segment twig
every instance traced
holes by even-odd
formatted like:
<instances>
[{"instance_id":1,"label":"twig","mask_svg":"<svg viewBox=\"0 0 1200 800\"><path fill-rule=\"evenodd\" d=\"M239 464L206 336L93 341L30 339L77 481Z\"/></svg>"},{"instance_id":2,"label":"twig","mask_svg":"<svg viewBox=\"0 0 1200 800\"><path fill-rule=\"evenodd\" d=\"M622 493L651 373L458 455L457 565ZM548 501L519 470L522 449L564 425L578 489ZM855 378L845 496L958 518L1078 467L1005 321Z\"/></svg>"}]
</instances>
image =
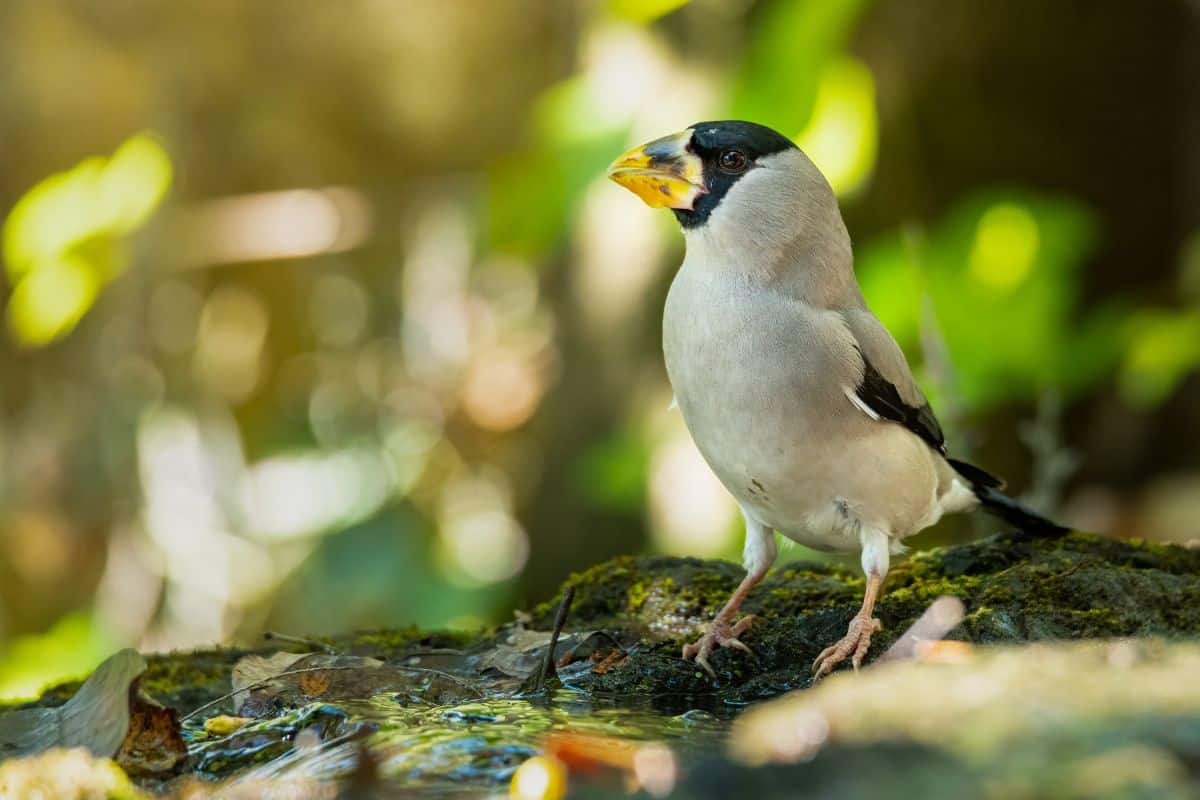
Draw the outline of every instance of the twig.
<instances>
[{"instance_id":1,"label":"twig","mask_svg":"<svg viewBox=\"0 0 1200 800\"><path fill-rule=\"evenodd\" d=\"M284 634L272 631L265 631L263 634L263 639L268 641L275 640L287 643L300 645L321 650L330 655L338 655L339 651L332 646L319 641L301 637Z\"/></svg>"},{"instance_id":2,"label":"twig","mask_svg":"<svg viewBox=\"0 0 1200 800\"><path fill-rule=\"evenodd\" d=\"M253 682L230 692L202 705L180 718L181 724L204 711L240 694L266 685L279 678L314 672L356 670L370 668L360 664L341 666L322 666L303 668L281 672ZM438 675L470 690L478 695L483 695L479 688L447 672L431 668L388 664L388 668L401 671L426 673Z\"/></svg>"},{"instance_id":3,"label":"twig","mask_svg":"<svg viewBox=\"0 0 1200 800\"><path fill-rule=\"evenodd\" d=\"M1033 457L1032 477L1029 489L1022 498L1032 506L1046 513L1053 514L1059 510L1065 485L1078 469L1081 461L1079 454L1064 442L1062 434L1063 414L1064 410L1061 396L1056 391L1046 391L1039 397L1036 416L1020 425L1019 436L1030 450Z\"/></svg>"},{"instance_id":4,"label":"twig","mask_svg":"<svg viewBox=\"0 0 1200 800\"><path fill-rule=\"evenodd\" d=\"M265 685L279 678L320 671L326 671L362 669L362 664L352 666L330 666L303 668L281 672L253 682L230 692L202 705L180 718L181 723L185 722L209 708L217 705L242 693Z\"/></svg>"},{"instance_id":5,"label":"twig","mask_svg":"<svg viewBox=\"0 0 1200 800\"><path fill-rule=\"evenodd\" d=\"M574 587L567 587L564 591L560 605L557 611L550 641L538 673L534 688L534 692L542 692L545 687L546 680L555 674L554 655L560 635L564 626L573 600Z\"/></svg>"}]
</instances>

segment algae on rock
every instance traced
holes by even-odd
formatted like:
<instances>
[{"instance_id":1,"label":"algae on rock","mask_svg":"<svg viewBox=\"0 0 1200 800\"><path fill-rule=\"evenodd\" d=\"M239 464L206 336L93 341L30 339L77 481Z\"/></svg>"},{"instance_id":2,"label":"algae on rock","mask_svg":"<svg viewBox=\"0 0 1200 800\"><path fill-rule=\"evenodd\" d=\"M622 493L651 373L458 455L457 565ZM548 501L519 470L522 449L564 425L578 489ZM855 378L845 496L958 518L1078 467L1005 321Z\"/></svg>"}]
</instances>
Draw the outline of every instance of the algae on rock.
<instances>
[{"instance_id":1,"label":"algae on rock","mask_svg":"<svg viewBox=\"0 0 1200 800\"><path fill-rule=\"evenodd\" d=\"M826 564L789 564L773 572L744 605L760 618L743 638L755 655L723 650L714 654L715 680L679 657L681 645L697 637L743 574L734 563L646 555L617 558L569 578L575 600L561 644L571 642L560 677L577 703L618 703L625 710L636 695L649 696L649 711L665 719L691 720L692 709L724 710L811 685L810 664L818 652L841 635L859 605L864 581L856 571ZM961 598L967 614L948 637L978 644L1021 644L1048 640L1126 637L1182 637L1200 635L1200 551L1072 534L1048 540L1006 533L969 544L921 551L894 566L876 611L885 629L875 637L870 658L878 656L940 596ZM278 709L280 716L225 737L192 736L189 771L218 776L240 774L249 763L284 755L296 761L292 741L301 727L377 738L361 710L385 711L392 726L408 706L433 708L434 719L449 725L499 725L499 721L459 721L453 709L427 697L392 691L389 695ZM555 598L533 609L518 622L472 636L406 630L369 632L321 639L313 648L372 658L429 672L453 672L456 679L497 687L495 653L517 641L545 641L560 599ZM941 764L943 786L970 786L987 777L973 760L926 737L900 731L890 743L845 738L819 757L809 777L826 774L832 785L841 785L836 763L859 764L861 777L873 763L881 776L903 763ZM151 656L141 686L158 700L184 714L228 693L233 666L245 655L279 650L274 646L254 650L222 649ZM1200 736L1196 713L1179 720L1160 708L1144 715L1131 708L1125 718L1133 730L1161 724L1183 737ZM711 789L741 768L717 761L697 768L700 776L713 769ZM1177 785L1177 763L1156 751L1157 779ZM61 705L79 685L69 684L48 691L34 705ZM527 697L533 727L555 726L544 697L536 710ZM1037 732L1016 752L1040 770ZM1130 739L1109 715L1111 741L1136 750L1141 739ZM1012 656L1036 670L1043 651L1027 648ZM824 696L855 678L834 676L813 696ZM940 702L933 688L908 688L898 692L933 694L926 702ZM235 704L230 700L207 711L213 715L230 711ZM880 667L857 677L869 681L891 669ZM912 787L926 786L924 773L912 772ZM882 694L867 705L886 708ZM701 781L696 796L708 796Z\"/></svg>"},{"instance_id":2,"label":"algae on rock","mask_svg":"<svg viewBox=\"0 0 1200 800\"><path fill-rule=\"evenodd\" d=\"M1013 643L1044 640L1200 634L1200 551L1074 533L1056 538L1034 538L1010 532L973 543L918 552L892 568L876 611L885 628L873 641L870 658L882 653L940 595L958 596L966 606L966 618L948 637L974 643ZM731 563L649 556L617 558L568 579L576 591L572 625L637 632L642 642L621 669L583 677L577 685L597 692L717 694L724 701L739 703L772 696L810 684L810 666L817 653L841 636L860 603L864 580L858 573L827 564L790 564L771 573L743 605L743 610L760 618L743 638L755 656L722 649L710 659L718 675L715 683L693 664L679 659L679 646L699 634L739 581L742 571ZM534 625L545 625L557 601L550 601L534 610Z\"/></svg>"},{"instance_id":3,"label":"algae on rock","mask_svg":"<svg viewBox=\"0 0 1200 800\"><path fill-rule=\"evenodd\" d=\"M681 645L699 635L742 577L742 569L730 562L661 556L617 557L567 579L575 594L567 631L607 631L625 647L630 656L615 667L573 676L571 684L586 691L607 694L686 695L739 704L810 684L810 663L824 647L841 636L860 603L864 580L858 572L830 564L791 563L773 571L744 604L744 611L760 618L743 638L755 655L720 649L711 659L718 676L715 681L679 655ZM940 595L958 596L966 605L966 618L948 637L974 643L1012 643L1058 639L1200 635L1200 550L1111 539L1079 532L1056 538L1034 538L1009 532L966 544L917 552L893 566L876 611L885 629L874 638L869 659L881 654ZM142 688L183 714L229 691L232 667L243 655L275 651L275 647L250 650L232 648L150 656ZM423 632L414 628L321 638L320 643L343 653L396 661L419 651L449 649L479 653L511 634L511 625L474 636ZM559 602L558 596L532 609L527 627L548 631ZM36 704L60 705L79 685L75 682L49 690Z\"/></svg>"}]
</instances>

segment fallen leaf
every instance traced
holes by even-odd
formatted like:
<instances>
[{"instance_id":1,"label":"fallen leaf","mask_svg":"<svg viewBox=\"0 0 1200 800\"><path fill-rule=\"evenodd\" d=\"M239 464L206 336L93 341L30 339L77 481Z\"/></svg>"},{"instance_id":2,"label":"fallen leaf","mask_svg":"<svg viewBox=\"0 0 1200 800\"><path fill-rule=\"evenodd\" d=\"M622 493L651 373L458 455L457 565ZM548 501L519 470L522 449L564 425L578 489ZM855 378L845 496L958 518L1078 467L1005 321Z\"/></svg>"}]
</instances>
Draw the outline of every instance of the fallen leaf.
<instances>
[{"instance_id":1,"label":"fallen leaf","mask_svg":"<svg viewBox=\"0 0 1200 800\"><path fill-rule=\"evenodd\" d=\"M316 672L306 673L299 675L299 686L301 691L308 697L313 698L317 698L325 694L330 688L332 681L329 671L314 671Z\"/></svg>"},{"instance_id":2,"label":"fallen leaf","mask_svg":"<svg viewBox=\"0 0 1200 800\"><path fill-rule=\"evenodd\" d=\"M329 699L370 696L384 690L374 688L380 682L386 683L393 678L377 673L384 663L377 659L355 656L319 654L300 654L281 652L268 656L247 656L238 661L233 670L231 682L236 695L235 707L239 714L255 717L271 716L279 705L289 706L302 705L313 697L324 696Z\"/></svg>"},{"instance_id":3,"label":"fallen leaf","mask_svg":"<svg viewBox=\"0 0 1200 800\"><path fill-rule=\"evenodd\" d=\"M524 679L536 671L540 665L541 659L535 652L524 652L510 645L500 644L483 655L479 660L478 669L480 673L493 669L509 677Z\"/></svg>"},{"instance_id":4,"label":"fallen leaf","mask_svg":"<svg viewBox=\"0 0 1200 800\"><path fill-rule=\"evenodd\" d=\"M596 674L604 674L623 665L629 658L628 654L620 650L613 650L593 667L592 672Z\"/></svg>"},{"instance_id":5,"label":"fallen leaf","mask_svg":"<svg viewBox=\"0 0 1200 800\"><path fill-rule=\"evenodd\" d=\"M131 775L161 774L171 771L187 758L187 747L182 737L177 713L172 709L164 707L144 696L135 681L129 690L130 710L128 731L116 755L116 762Z\"/></svg>"},{"instance_id":6,"label":"fallen leaf","mask_svg":"<svg viewBox=\"0 0 1200 800\"><path fill-rule=\"evenodd\" d=\"M266 656L249 655L242 658L236 663L232 671L231 680L232 687L235 692L240 692L253 685L262 683L290 669L292 665L308 655L284 652L278 652L268 657Z\"/></svg>"},{"instance_id":7,"label":"fallen leaf","mask_svg":"<svg viewBox=\"0 0 1200 800\"><path fill-rule=\"evenodd\" d=\"M130 728L130 707L131 687L148 666L137 650L125 649L106 659L63 706L56 708L35 708L15 710L0 714L0 758L26 756L57 748L85 748L97 757L111 758L122 745Z\"/></svg>"},{"instance_id":8,"label":"fallen leaf","mask_svg":"<svg viewBox=\"0 0 1200 800\"><path fill-rule=\"evenodd\" d=\"M238 715L260 718L276 715L281 709L303 706L318 697L328 702L350 699L361 699L384 693L440 704L462 701L479 697L482 691L466 681L443 671L421 667L387 664L377 659L347 655L277 653L269 657L246 656L234 666L233 685L236 696L235 706Z\"/></svg>"},{"instance_id":9,"label":"fallen leaf","mask_svg":"<svg viewBox=\"0 0 1200 800\"><path fill-rule=\"evenodd\" d=\"M478 656L477 669L480 673L493 669L507 676L524 680L537 673L544 656L544 652L552 637L552 631L534 631L517 627L495 646ZM555 653L557 667L565 666L577 660L588 658L599 649L606 652L616 644L611 635L602 631L581 631L561 634Z\"/></svg>"}]
</instances>

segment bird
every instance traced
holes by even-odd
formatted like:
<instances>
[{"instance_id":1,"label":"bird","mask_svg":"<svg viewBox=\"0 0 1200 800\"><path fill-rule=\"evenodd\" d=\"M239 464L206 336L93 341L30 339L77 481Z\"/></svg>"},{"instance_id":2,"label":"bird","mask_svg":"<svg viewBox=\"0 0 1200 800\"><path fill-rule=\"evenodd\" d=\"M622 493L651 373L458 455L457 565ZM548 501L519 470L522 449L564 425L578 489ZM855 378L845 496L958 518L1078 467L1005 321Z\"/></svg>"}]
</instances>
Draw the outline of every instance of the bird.
<instances>
[{"instance_id":1,"label":"bird","mask_svg":"<svg viewBox=\"0 0 1200 800\"><path fill-rule=\"evenodd\" d=\"M700 123L627 151L610 164L607 176L654 208L671 208L685 239L685 256L672 281L663 310L662 341L666 368L677 406L700 453L740 507L745 524L744 577L698 641L685 645L682 654L716 677L709 658L719 646L750 652L741 639L755 618L737 618L742 602L762 580L777 556L774 533L821 551L859 552L866 585L862 604L843 637L822 650L812 666L817 681L848 658L857 671L882 625L873 613L893 556L904 552L903 540L951 514L983 508L1025 532L1051 534L1067 530L1003 493L1004 483L983 469L948 455L943 431L895 339L868 307L855 276L851 240L833 190L823 174L790 138L755 122L727 120Z\"/></svg>"}]
</instances>

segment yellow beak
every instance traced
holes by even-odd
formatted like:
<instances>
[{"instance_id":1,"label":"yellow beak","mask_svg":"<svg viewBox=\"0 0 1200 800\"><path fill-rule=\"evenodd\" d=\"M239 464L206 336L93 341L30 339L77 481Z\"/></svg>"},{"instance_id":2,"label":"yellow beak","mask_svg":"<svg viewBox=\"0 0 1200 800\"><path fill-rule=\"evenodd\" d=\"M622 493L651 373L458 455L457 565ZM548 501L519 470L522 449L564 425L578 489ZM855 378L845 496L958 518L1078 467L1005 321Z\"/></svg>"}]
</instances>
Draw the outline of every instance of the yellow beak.
<instances>
[{"instance_id":1,"label":"yellow beak","mask_svg":"<svg viewBox=\"0 0 1200 800\"><path fill-rule=\"evenodd\" d=\"M665 207L691 210L696 199L707 192L703 180L703 164L700 158L687 150L693 131L688 129L677 134L661 138L626 152L609 166L608 175L610 179L637 195L648 205L655 208Z\"/></svg>"}]
</instances>

